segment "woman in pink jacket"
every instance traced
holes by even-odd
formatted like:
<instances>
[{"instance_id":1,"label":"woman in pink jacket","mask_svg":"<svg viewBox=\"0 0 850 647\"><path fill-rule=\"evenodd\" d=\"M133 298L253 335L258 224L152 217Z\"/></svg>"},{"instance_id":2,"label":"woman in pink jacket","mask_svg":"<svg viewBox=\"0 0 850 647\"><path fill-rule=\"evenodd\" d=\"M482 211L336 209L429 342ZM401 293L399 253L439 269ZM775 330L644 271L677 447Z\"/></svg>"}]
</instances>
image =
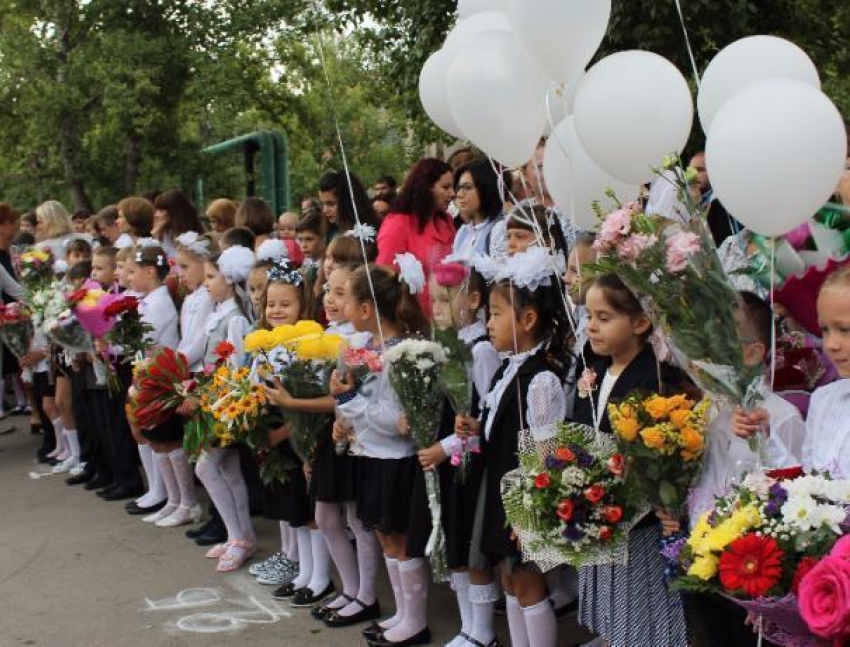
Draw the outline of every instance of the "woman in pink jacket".
<instances>
[{"instance_id":1,"label":"woman in pink jacket","mask_svg":"<svg viewBox=\"0 0 850 647\"><path fill-rule=\"evenodd\" d=\"M430 268L451 253L456 228L447 210L454 197L452 169L443 161L427 157L419 161L410 171L391 212L383 220L377 239L378 249L377 264L393 267L397 254L411 253L422 263L427 278L430 273ZM426 313L431 313L427 288L418 296Z\"/></svg>"}]
</instances>

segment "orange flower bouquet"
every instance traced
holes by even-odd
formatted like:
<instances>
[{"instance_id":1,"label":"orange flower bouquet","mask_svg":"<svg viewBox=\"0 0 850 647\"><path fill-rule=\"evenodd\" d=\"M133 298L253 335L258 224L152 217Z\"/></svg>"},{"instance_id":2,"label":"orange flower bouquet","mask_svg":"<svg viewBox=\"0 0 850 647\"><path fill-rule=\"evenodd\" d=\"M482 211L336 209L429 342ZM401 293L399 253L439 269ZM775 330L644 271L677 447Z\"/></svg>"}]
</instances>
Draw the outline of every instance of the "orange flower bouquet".
<instances>
[{"instance_id":1,"label":"orange flower bouquet","mask_svg":"<svg viewBox=\"0 0 850 647\"><path fill-rule=\"evenodd\" d=\"M710 402L706 399L698 404L681 394L666 398L656 394L648 397L633 393L618 405L610 404L608 410L620 451L628 459L628 478L654 507L669 511L677 517L686 505L689 489L699 470L704 446L707 412Z\"/></svg>"}]
</instances>

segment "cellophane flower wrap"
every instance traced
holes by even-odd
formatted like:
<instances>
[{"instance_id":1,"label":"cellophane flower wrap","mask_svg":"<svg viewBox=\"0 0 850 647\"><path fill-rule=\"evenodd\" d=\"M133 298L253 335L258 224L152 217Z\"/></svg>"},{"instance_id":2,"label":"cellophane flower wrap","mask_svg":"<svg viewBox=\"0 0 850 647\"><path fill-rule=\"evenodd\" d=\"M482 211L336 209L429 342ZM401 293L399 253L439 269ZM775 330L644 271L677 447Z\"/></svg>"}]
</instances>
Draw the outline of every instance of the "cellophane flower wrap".
<instances>
[{"instance_id":1,"label":"cellophane flower wrap","mask_svg":"<svg viewBox=\"0 0 850 647\"><path fill-rule=\"evenodd\" d=\"M654 507L664 509L679 517L686 507L689 490L699 471L704 450L708 408L711 401L705 400L698 403L681 394L665 397L655 394L648 397L635 392L618 404L609 404L608 412L620 452L628 461L628 479Z\"/></svg>"},{"instance_id":2,"label":"cellophane flower wrap","mask_svg":"<svg viewBox=\"0 0 850 647\"><path fill-rule=\"evenodd\" d=\"M184 355L170 348L159 348L148 358L135 365L131 393L126 408L130 422L143 429L150 429L167 421L184 401L194 387L187 359Z\"/></svg>"},{"instance_id":3,"label":"cellophane flower wrap","mask_svg":"<svg viewBox=\"0 0 850 647\"><path fill-rule=\"evenodd\" d=\"M325 334L320 324L312 321L300 321L290 328L284 327L276 335L292 353L292 360L282 368L279 377L286 390L296 399L312 399L329 395L329 380L340 356L341 337L334 334ZM291 433L290 440L293 448L304 463L311 464L314 458L321 431L332 423L333 414L291 409L284 409L284 416L290 425Z\"/></svg>"},{"instance_id":4,"label":"cellophane flower wrap","mask_svg":"<svg viewBox=\"0 0 850 647\"><path fill-rule=\"evenodd\" d=\"M62 348L70 354L91 354L94 350L91 337L85 328L80 323L73 310L76 303L83 297L85 290L66 293L57 289L45 309L43 327L49 341Z\"/></svg>"},{"instance_id":5,"label":"cellophane flower wrap","mask_svg":"<svg viewBox=\"0 0 850 647\"><path fill-rule=\"evenodd\" d=\"M8 304L0 304L0 339L19 360L30 351L33 333L33 324L27 308L23 303L15 302Z\"/></svg>"},{"instance_id":6,"label":"cellophane flower wrap","mask_svg":"<svg viewBox=\"0 0 850 647\"><path fill-rule=\"evenodd\" d=\"M52 254L49 249L43 250L36 250L34 249L20 254L19 261L20 281L22 286L26 292L33 292L48 287L55 282L55 275L53 271L53 265L54 259Z\"/></svg>"},{"instance_id":7,"label":"cellophane flower wrap","mask_svg":"<svg viewBox=\"0 0 850 647\"><path fill-rule=\"evenodd\" d=\"M415 339L407 339L387 348L383 354L383 360L388 369L389 380L406 418L411 437L419 450L426 449L437 440L439 423L443 405L443 394L440 384L441 373L447 359L444 348L437 342ZM426 547L426 554L430 559L434 580L443 581L449 576L445 553L445 538L442 531L440 493L439 482L435 471L428 471L424 474L432 524L432 532Z\"/></svg>"},{"instance_id":8,"label":"cellophane flower wrap","mask_svg":"<svg viewBox=\"0 0 850 647\"><path fill-rule=\"evenodd\" d=\"M735 311L740 299L721 266L715 245L706 225L706 212L692 197L689 187L697 172L693 169L684 170L678 158L666 160L660 181L676 182L679 188L679 198L687 209L688 217L674 221L659 215L643 213L637 203L631 203L604 217L594 247L598 254L595 270L600 273L615 273L638 296L656 326L662 330L672 353L682 367L701 389L716 401L725 401L751 409L760 403L759 386L764 375L764 365L745 366L740 335L736 324ZM752 437L751 448L759 452L760 433Z\"/></svg>"},{"instance_id":9,"label":"cellophane flower wrap","mask_svg":"<svg viewBox=\"0 0 850 647\"><path fill-rule=\"evenodd\" d=\"M847 533L850 508L850 481L832 478L826 473L803 474L800 468L792 468L748 476L726 496L716 499L715 507L697 520L689 536L674 550L665 555L677 573L674 589L691 592L713 592L725 595L748 610L753 620L772 643L791 646L824 644L810 631L798 608L801 585L813 567L828 555L839 539Z\"/></svg>"},{"instance_id":10,"label":"cellophane flower wrap","mask_svg":"<svg viewBox=\"0 0 850 647\"><path fill-rule=\"evenodd\" d=\"M525 561L534 561L544 572L563 564L578 566L609 564L626 564L628 557L628 532L650 509L649 504L627 482L625 457L618 452L614 439L608 435L596 433L591 426L570 423L560 425L554 437L546 441L537 441L529 430L520 431L518 458L521 466L502 478L502 498L508 522L517 536Z\"/></svg>"}]
</instances>

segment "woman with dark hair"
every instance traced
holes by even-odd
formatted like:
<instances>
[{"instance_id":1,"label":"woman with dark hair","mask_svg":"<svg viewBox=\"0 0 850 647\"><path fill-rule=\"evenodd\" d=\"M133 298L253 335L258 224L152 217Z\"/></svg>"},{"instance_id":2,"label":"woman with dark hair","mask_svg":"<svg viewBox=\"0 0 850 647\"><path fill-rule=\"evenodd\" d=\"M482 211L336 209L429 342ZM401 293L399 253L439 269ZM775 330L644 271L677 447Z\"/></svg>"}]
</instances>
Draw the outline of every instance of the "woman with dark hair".
<instances>
[{"instance_id":1,"label":"woman with dark hair","mask_svg":"<svg viewBox=\"0 0 850 647\"><path fill-rule=\"evenodd\" d=\"M378 237L378 264L392 267L398 254L411 253L422 263L427 278L431 268L451 252L455 233L454 223L446 212L455 194L451 168L443 161L433 158L426 158L419 161L410 171L390 214L383 221ZM426 286L418 296L425 312L430 314L430 304Z\"/></svg>"},{"instance_id":2,"label":"woman with dark hair","mask_svg":"<svg viewBox=\"0 0 850 647\"><path fill-rule=\"evenodd\" d=\"M176 258L176 238L186 232L192 231L202 234L204 230L200 217L194 205L184 193L175 189L164 192L157 196L153 204L155 208L154 219L152 234L160 243L169 258Z\"/></svg>"},{"instance_id":3,"label":"woman with dark hair","mask_svg":"<svg viewBox=\"0 0 850 647\"><path fill-rule=\"evenodd\" d=\"M456 199L455 204L464 224L459 229L453 245L453 254L460 258L471 258L474 254L489 255L495 246L492 235L494 227L503 217L503 209L504 205L499 185L500 179L489 160L478 160L458 169L454 175ZM505 186L510 186L510 176L506 172L501 180Z\"/></svg>"},{"instance_id":4,"label":"woman with dark hair","mask_svg":"<svg viewBox=\"0 0 850 647\"><path fill-rule=\"evenodd\" d=\"M248 228L255 235L254 250L259 249L260 245L272 236L274 230L276 219L270 207L263 199L256 197L248 197L238 208L235 215L235 225Z\"/></svg>"},{"instance_id":5,"label":"woman with dark hair","mask_svg":"<svg viewBox=\"0 0 850 647\"><path fill-rule=\"evenodd\" d=\"M323 175L320 181L319 194L323 215L328 223L327 241L329 241L337 235L349 231L354 228L358 220L361 224L373 226L377 229L379 223L369 198L363 185L357 176L352 173L329 171Z\"/></svg>"}]
</instances>

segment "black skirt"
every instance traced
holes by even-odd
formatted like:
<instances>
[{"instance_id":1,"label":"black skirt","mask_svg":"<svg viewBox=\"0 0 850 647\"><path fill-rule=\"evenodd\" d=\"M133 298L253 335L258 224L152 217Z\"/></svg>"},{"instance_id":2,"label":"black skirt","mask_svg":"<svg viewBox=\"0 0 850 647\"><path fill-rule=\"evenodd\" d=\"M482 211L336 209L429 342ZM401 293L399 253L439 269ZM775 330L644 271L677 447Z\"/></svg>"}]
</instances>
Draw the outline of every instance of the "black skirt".
<instances>
[{"instance_id":1,"label":"black skirt","mask_svg":"<svg viewBox=\"0 0 850 647\"><path fill-rule=\"evenodd\" d=\"M143 429L140 434L146 439L152 442L161 443L182 442L183 438L183 420L181 416L175 414L163 423L150 429Z\"/></svg>"},{"instance_id":2,"label":"black skirt","mask_svg":"<svg viewBox=\"0 0 850 647\"><path fill-rule=\"evenodd\" d=\"M278 496L276 510L278 520L288 522L292 528L305 527L314 521L314 506L308 493L308 483L302 468L288 470L286 483L278 484Z\"/></svg>"},{"instance_id":3,"label":"black skirt","mask_svg":"<svg viewBox=\"0 0 850 647\"><path fill-rule=\"evenodd\" d=\"M19 373L21 370L19 362L16 356L4 345L2 347L2 375L5 377Z\"/></svg>"},{"instance_id":4,"label":"black skirt","mask_svg":"<svg viewBox=\"0 0 850 647\"><path fill-rule=\"evenodd\" d=\"M356 493L357 515L367 530L375 530L388 534L406 534L411 513L410 506L416 472L421 471L415 455L400 459L380 459L360 456L356 460Z\"/></svg>"},{"instance_id":5,"label":"black skirt","mask_svg":"<svg viewBox=\"0 0 850 647\"><path fill-rule=\"evenodd\" d=\"M315 454L310 485L310 494L316 501L326 503L343 503L356 500L354 457L345 454L341 456L337 455L332 441L329 436L326 442L320 441Z\"/></svg>"},{"instance_id":6,"label":"black skirt","mask_svg":"<svg viewBox=\"0 0 850 647\"><path fill-rule=\"evenodd\" d=\"M483 461L480 454L471 454L467 466L464 482L459 481L459 469L449 468L452 475L448 486L443 511L443 520L446 537L447 561L449 569L459 569L469 567L469 557L477 505L483 473Z\"/></svg>"}]
</instances>

